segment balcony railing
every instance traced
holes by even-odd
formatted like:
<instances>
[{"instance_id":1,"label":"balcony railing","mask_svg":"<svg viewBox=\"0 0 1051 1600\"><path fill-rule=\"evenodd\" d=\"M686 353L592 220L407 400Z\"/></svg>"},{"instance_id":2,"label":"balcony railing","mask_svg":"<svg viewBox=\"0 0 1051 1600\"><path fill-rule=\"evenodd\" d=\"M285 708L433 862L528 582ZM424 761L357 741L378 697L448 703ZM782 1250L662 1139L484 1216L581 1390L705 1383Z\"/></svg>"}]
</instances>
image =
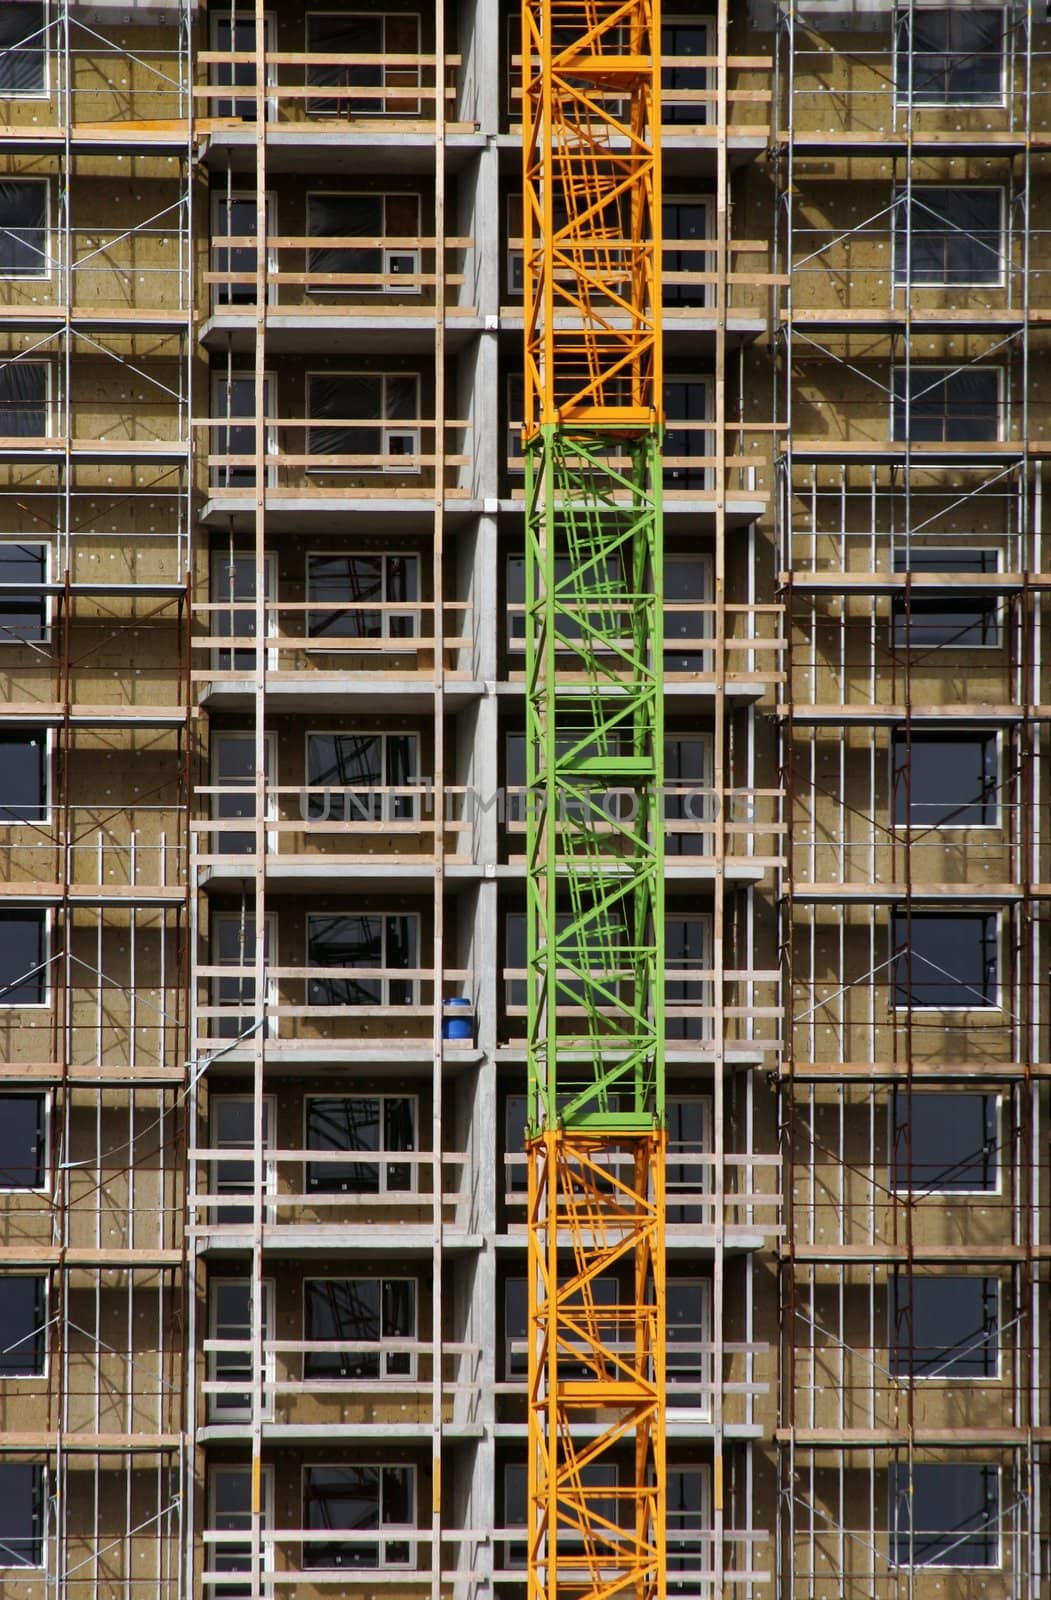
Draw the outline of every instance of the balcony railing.
<instances>
[{"instance_id":1,"label":"balcony railing","mask_svg":"<svg viewBox=\"0 0 1051 1600\"><path fill-rule=\"evenodd\" d=\"M198 965L197 978L217 986L222 981L234 996L239 988L245 999L198 1005L199 1032L198 1047L207 1053L230 1048L240 1039L251 1040L264 1020L267 1039L319 1054L365 1041L378 1048L386 1038L392 1045L407 1039L431 1039L435 1005L450 1015L463 1017L463 1011L449 1005L450 1000L470 999L473 971L448 969L439 975L430 967L330 966L267 966L267 991L260 1004L249 998L256 973L252 964ZM374 1003L326 1005L310 1001L310 984L343 982L376 985L382 997ZM405 1002L388 998L391 984L412 997Z\"/></svg>"},{"instance_id":2,"label":"balcony railing","mask_svg":"<svg viewBox=\"0 0 1051 1600\"><path fill-rule=\"evenodd\" d=\"M460 485L462 471L471 464L471 456L459 452L459 440L471 430L469 421L448 419L443 427L447 448L441 457L435 452L437 425L434 420L415 417L395 421L377 417L335 418L267 418L265 422L265 486L270 500L283 495L330 500L334 497L367 497L426 498L434 492L440 458L443 490L447 498L467 498L469 491ZM217 502L255 496L256 454L244 448L254 436L255 422L250 418L233 416L208 419L197 423L205 432L205 458L209 472L209 494ZM375 447L365 451L319 449L311 436L335 431L376 435Z\"/></svg>"},{"instance_id":3,"label":"balcony railing","mask_svg":"<svg viewBox=\"0 0 1051 1600\"><path fill-rule=\"evenodd\" d=\"M436 122L439 96L444 102L443 113L446 127L468 132L467 126L453 122L458 94L457 79L462 57L448 54L440 62L434 54L406 53L375 55L269 51L263 53L264 96L263 113L267 123L310 122L321 128L331 124L373 134L386 128L429 130ZM254 121L257 115L256 85L260 59L255 51L200 51L196 60L208 70L212 83L194 88L199 116L227 122Z\"/></svg>"},{"instance_id":4,"label":"balcony railing","mask_svg":"<svg viewBox=\"0 0 1051 1600\"><path fill-rule=\"evenodd\" d=\"M435 263L437 239L421 235L332 236L316 235L267 237L267 305L276 310L288 309L323 320L337 315L342 322L350 314L381 316L395 303L399 314L433 307L438 276ZM255 306L257 235L212 235L213 267L205 276L212 289L213 313L227 317ZM474 249L474 238L455 236L445 238L445 270L440 274L449 314L474 315L475 307L459 303L468 278L459 267L463 253ZM330 258L326 270L311 262L314 252Z\"/></svg>"},{"instance_id":5,"label":"balcony railing","mask_svg":"<svg viewBox=\"0 0 1051 1600\"><path fill-rule=\"evenodd\" d=\"M123 806L112 801L102 804L43 810L39 820L21 819L0 808L0 884L46 894L65 881L75 898L84 891L99 891L134 905L136 895L176 900L185 882L186 852L183 820L173 807Z\"/></svg>"}]
</instances>

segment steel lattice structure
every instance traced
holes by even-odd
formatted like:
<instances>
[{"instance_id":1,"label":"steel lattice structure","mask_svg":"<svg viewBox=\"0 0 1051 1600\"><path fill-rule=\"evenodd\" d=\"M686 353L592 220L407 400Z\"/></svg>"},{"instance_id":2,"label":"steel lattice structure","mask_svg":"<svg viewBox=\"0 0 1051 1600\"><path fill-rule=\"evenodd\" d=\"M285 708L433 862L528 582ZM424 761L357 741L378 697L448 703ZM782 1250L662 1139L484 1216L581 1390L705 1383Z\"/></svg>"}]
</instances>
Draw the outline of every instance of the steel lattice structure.
<instances>
[{"instance_id":1,"label":"steel lattice structure","mask_svg":"<svg viewBox=\"0 0 1051 1600\"><path fill-rule=\"evenodd\" d=\"M663 785L662 671L659 134L659 15L651 0L526 0L523 36L526 346L525 403L527 570L530 1425L529 1580L531 1595L661 1595L665 1588L664 1288L663 847L655 801ZM635 1471L613 1491L600 1468L632 1443ZM630 1281L611 1304L595 1285Z\"/></svg>"}]
</instances>

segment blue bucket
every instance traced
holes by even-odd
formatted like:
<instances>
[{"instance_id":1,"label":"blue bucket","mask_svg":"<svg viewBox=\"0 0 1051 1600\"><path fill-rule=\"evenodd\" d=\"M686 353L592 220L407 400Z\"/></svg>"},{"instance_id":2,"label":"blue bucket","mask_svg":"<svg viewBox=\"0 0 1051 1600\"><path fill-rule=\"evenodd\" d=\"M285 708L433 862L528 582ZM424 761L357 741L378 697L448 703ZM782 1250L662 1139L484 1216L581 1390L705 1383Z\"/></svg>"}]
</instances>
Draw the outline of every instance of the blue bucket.
<instances>
[{"instance_id":1,"label":"blue bucket","mask_svg":"<svg viewBox=\"0 0 1051 1600\"><path fill-rule=\"evenodd\" d=\"M461 1041L473 1039L473 1015L455 1016L446 1015L443 1019L442 1028L442 1038L451 1041ZM471 1003L467 998L457 997L447 1001L445 1005L470 1012Z\"/></svg>"}]
</instances>

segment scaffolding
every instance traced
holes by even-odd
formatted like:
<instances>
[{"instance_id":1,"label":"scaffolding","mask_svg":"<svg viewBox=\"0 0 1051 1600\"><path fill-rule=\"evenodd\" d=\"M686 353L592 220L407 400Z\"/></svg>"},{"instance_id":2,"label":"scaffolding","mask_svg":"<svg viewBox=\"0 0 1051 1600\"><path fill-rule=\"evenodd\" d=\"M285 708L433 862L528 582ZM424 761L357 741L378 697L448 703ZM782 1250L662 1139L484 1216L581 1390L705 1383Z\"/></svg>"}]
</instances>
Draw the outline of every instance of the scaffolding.
<instances>
[{"instance_id":1,"label":"scaffolding","mask_svg":"<svg viewBox=\"0 0 1051 1600\"><path fill-rule=\"evenodd\" d=\"M944 1567L995 1567L1001 1593L1025 1600L1046 1580L1047 1392L1038 1343L1047 1318L1046 807L1041 772L1047 737L1046 607L1041 524L1046 421L1036 376L1045 347L1043 236L1037 209L1048 63L1043 30L1024 4L970 18L913 4L834 16L818 4L778 7L777 231L787 288L779 309L778 553L791 647L780 710L790 845L781 889L786 999L793 1013L779 1078L786 1163L786 1235L781 1267L779 1574L786 1595L913 1593ZM922 1519L930 1471L983 1471L985 1506L939 1528ZM983 1319L931 1345L931 1286L942 1285L944 1318L969 1268L987 1302ZM939 1166L934 1122L959 1127L978 1115L974 1144ZM954 792L951 743L969 740L982 754L972 789ZM985 185L990 227L956 217L948 190L963 194ZM950 939L960 918L985 939L980 972Z\"/></svg>"}]
</instances>

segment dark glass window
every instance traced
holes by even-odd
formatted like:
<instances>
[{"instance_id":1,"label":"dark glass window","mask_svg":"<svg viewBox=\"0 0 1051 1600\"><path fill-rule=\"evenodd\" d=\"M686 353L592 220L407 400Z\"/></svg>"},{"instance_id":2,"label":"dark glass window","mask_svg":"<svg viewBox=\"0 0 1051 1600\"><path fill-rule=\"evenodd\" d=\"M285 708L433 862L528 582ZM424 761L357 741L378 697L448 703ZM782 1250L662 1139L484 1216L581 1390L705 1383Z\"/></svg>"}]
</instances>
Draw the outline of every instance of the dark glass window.
<instances>
[{"instance_id":1,"label":"dark glass window","mask_svg":"<svg viewBox=\"0 0 1051 1600\"><path fill-rule=\"evenodd\" d=\"M210 1474L211 1508L211 1529L220 1533L244 1532L250 1535L252 1524L252 1475L249 1467L214 1467ZM247 1538L244 1543L237 1541L219 1543L210 1547L209 1564L214 1571L221 1573L251 1573L251 1546ZM218 1600L248 1600L252 1593L251 1581L227 1581L210 1588L209 1592ZM269 1469L264 1469L260 1481L262 1526L269 1529L271 1521L271 1481Z\"/></svg>"},{"instance_id":2,"label":"dark glass window","mask_svg":"<svg viewBox=\"0 0 1051 1600\"><path fill-rule=\"evenodd\" d=\"M212 1192L218 1195L252 1196L254 1191L254 1163L252 1157L254 1137L254 1112L252 1098L243 1096L212 1096L210 1114L212 1148L240 1150L246 1153L243 1159L219 1159L212 1164ZM222 1225L231 1224L250 1225L253 1217L253 1205L250 1198L244 1205L216 1206L211 1219ZM264 1150L272 1145L273 1107L270 1098L264 1098L262 1105L262 1125Z\"/></svg>"},{"instance_id":3,"label":"dark glass window","mask_svg":"<svg viewBox=\"0 0 1051 1600\"><path fill-rule=\"evenodd\" d=\"M213 383L214 413L216 419L228 419L230 426L215 426L212 431L212 452L214 456L244 458L232 463L212 463L211 480L215 488L235 488L251 486L255 484L256 420L256 384L254 375L241 371L233 371L228 377L216 378ZM245 611L238 611L234 619L245 634L252 632L254 619ZM273 385L268 377L265 382L265 402L268 419L273 413ZM251 580L254 595L254 557L238 556L234 560L246 563L251 562L253 573ZM230 599L228 592L213 595L213 599ZM251 598L235 592L233 599ZM217 623L222 619L222 613L215 613ZM252 652L239 652L249 657ZM270 447L269 435L266 448Z\"/></svg>"},{"instance_id":4,"label":"dark glass window","mask_svg":"<svg viewBox=\"0 0 1051 1600\"><path fill-rule=\"evenodd\" d=\"M399 1278L369 1278L339 1279L307 1279L304 1285L305 1303L305 1340L331 1344L345 1339L350 1346L371 1345L372 1349L349 1348L344 1350L304 1353L303 1378L373 1379L411 1376L415 1369L415 1352L398 1346L398 1341L413 1341L416 1336L416 1286L414 1280Z\"/></svg>"},{"instance_id":5,"label":"dark glass window","mask_svg":"<svg viewBox=\"0 0 1051 1600\"><path fill-rule=\"evenodd\" d=\"M528 1471L524 1463L513 1462L505 1464L503 1477L504 1525L507 1529L527 1528L527 1514ZM581 1484L590 1490L603 1489L616 1490L618 1479L616 1464L607 1462L589 1462L580 1467ZM596 1497L588 1499L599 1517L603 1517L615 1527L627 1514L624 1504L611 1493L609 1497ZM524 1569L527 1564L527 1543L525 1537L504 1542L502 1562L504 1570ZM563 1525L559 1535L559 1549L561 1554L581 1561L585 1554L582 1536ZM610 1533L610 1549L614 1548L616 1534Z\"/></svg>"},{"instance_id":6,"label":"dark glass window","mask_svg":"<svg viewBox=\"0 0 1051 1600\"><path fill-rule=\"evenodd\" d=\"M702 1007L711 1005L711 979L696 979L674 978L671 974L704 971L711 965L709 926L707 919L695 916L683 917L668 915L665 920L666 969L665 1000L669 1014L666 1018L665 1031L667 1039L702 1039L711 1035L712 1021L702 1015L690 1013ZM685 1015L670 1015L675 1009L685 1009Z\"/></svg>"},{"instance_id":7,"label":"dark glass window","mask_svg":"<svg viewBox=\"0 0 1051 1600\"><path fill-rule=\"evenodd\" d=\"M704 1222L709 1209L702 1205L685 1203L710 1188L712 1170L693 1158L710 1153L710 1102L697 1097L669 1096L667 1102L668 1159L666 1169L667 1221L677 1223Z\"/></svg>"},{"instance_id":8,"label":"dark glass window","mask_svg":"<svg viewBox=\"0 0 1051 1600\"><path fill-rule=\"evenodd\" d=\"M525 1145L528 1109L528 1100L526 1094L508 1094L505 1103L505 1155L518 1158L513 1162L505 1163L504 1174L505 1192L513 1196L525 1195L528 1188L528 1175L525 1153Z\"/></svg>"},{"instance_id":9,"label":"dark glass window","mask_svg":"<svg viewBox=\"0 0 1051 1600\"><path fill-rule=\"evenodd\" d=\"M910 1281L907 1274L896 1274L890 1284L890 1341L892 1370L897 1376L946 1379L996 1377L998 1369L998 1283L995 1278L972 1276L933 1276L914 1272Z\"/></svg>"},{"instance_id":10,"label":"dark glass window","mask_svg":"<svg viewBox=\"0 0 1051 1600\"><path fill-rule=\"evenodd\" d=\"M387 1529L407 1530L415 1526L415 1470L410 1466L342 1465L338 1466L310 1466L304 1470L304 1526L308 1531L363 1533L373 1531L382 1536ZM349 1541L333 1537L303 1544L303 1563L306 1568L377 1568L412 1565L414 1547L408 1539L385 1536Z\"/></svg>"},{"instance_id":11,"label":"dark glass window","mask_svg":"<svg viewBox=\"0 0 1051 1600\"><path fill-rule=\"evenodd\" d=\"M43 1004L46 994L46 920L44 911L24 911L8 910L0 918L0 1006L21 1006Z\"/></svg>"},{"instance_id":12,"label":"dark glass window","mask_svg":"<svg viewBox=\"0 0 1051 1600\"><path fill-rule=\"evenodd\" d=\"M896 73L896 92L899 103L908 103L910 92L910 48L911 44L911 98L915 105L991 105L1002 100L1002 76L1004 15L1002 9L972 10L959 7L930 10L911 7L898 18Z\"/></svg>"},{"instance_id":13,"label":"dark glass window","mask_svg":"<svg viewBox=\"0 0 1051 1600\"><path fill-rule=\"evenodd\" d=\"M311 638L412 639L418 634L419 562L417 555L321 554L307 557L307 587L309 603L320 608L307 612L307 631ZM403 604L412 609L394 609Z\"/></svg>"},{"instance_id":14,"label":"dark glass window","mask_svg":"<svg viewBox=\"0 0 1051 1600\"><path fill-rule=\"evenodd\" d=\"M48 368L43 362L16 360L10 360L0 366L0 435L15 438L45 438L48 433L47 410L47 384ZM44 548L21 545L22 549Z\"/></svg>"},{"instance_id":15,"label":"dark glass window","mask_svg":"<svg viewBox=\"0 0 1051 1600\"><path fill-rule=\"evenodd\" d=\"M214 1340L240 1344L240 1349L211 1352L209 1378L220 1383L251 1382L253 1368L251 1351L252 1321L251 1285L248 1279L213 1281L210 1287L211 1301L211 1336ZM219 1419L235 1415L244 1416L252 1406L250 1388L241 1392L230 1391L209 1395L209 1411ZM262 1338L271 1339L270 1284L262 1285ZM269 1411L269 1398L264 1392L263 1406ZM246 1220L252 1218L250 1208ZM268 1367L270 1358L264 1358Z\"/></svg>"},{"instance_id":16,"label":"dark glass window","mask_svg":"<svg viewBox=\"0 0 1051 1600\"><path fill-rule=\"evenodd\" d=\"M373 373L308 374L307 381L308 415L312 421L331 420L331 425L308 429L309 453L314 456L352 456L372 459L335 468L348 471L382 470L391 460L419 453L419 379L415 374ZM391 427L356 425L359 420L362 424L383 422L404 425Z\"/></svg>"},{"instance_id":17,"label":"dark glass window","mask_svg":"<svg viewBox=\"0 0 1051 1600\"><path fill-rule=\"evenodd\" d=\"M908 199L902 198L895 211L895 273L897 282L918 285L984 285L1000 283L1002 268L1001 256L1002 196L1000 189L963 185L951 189L926 186L914 186Z\"/></svg>"},{"instance_id":18,"label":"dark glass window","mask_svg":"<svg viewBox=\"0 0 1051 1600\"><path fill-rule=\"evenodd\" d=\"M388 64L383 57L390 55L417 55L420 49L418 16L399 14L358 14L332 11L306 14L306 49L309 54L362 57L366 59L348 63L321 63L307 65L307 82L309 86L372 91L359 94L310 97L306 106L310 115L353 117L371 116L418 117L421 103L410 91L419 87L419 67L410 63Z\"/></svg>"},{"instance_id":19,"label":"dark glass window","mask_svg":"<svg viewBox=\"0 0 1051 1600\"><path fill-rule=\"evenodd\" d=\"M999 1474L996 1465L946 1462L913 1465L911 1491L907 1464L891 1464L889 1471L891 1527L890 1544L891 1562L900 1565L955 1567L994 1567L999 1565Z\"/></svg>"},{"instance_id":20,"label":"dark glass window","mask_svg":"<svg viewBox=\"0 0 1051 1600\"><path fill-rule=\"evenodd\" d=\"M897 825L908 823L915 829L995 825L998 819L998 750L996 734L991 732L970 734L914 732L909 739L901 730L894 733L892 745L894 820Z\"/></svg>"},{"instance_id":21,"label":"dark glass window","mask_svg":"<svg viewBox=\"0 0 1051 1600\"><path fill-rule=\"evenodd\" d=\"M374 292L420 293L420 285L411 278L420 271L419 248L411 243L375 244L376 239L412 240L418 236L420 227L419 200L415 194L370 194L314 193L307 196L307 233L311 238L360 239L370 241L360 246L344 244L310 246L307 267L312 274L365 275L369 281L347 283L315 281L309 285L312 292L363 294ZM405 276L405 285L377 280Z\"/></svg>"},{"instance_id":22,"label":"dark glass window","mask_svg":"<svg viewBox=\"0 0 1051 1600\"><path fill-rule=\"evenodd\" d=\"M690 466L691 459L710 457L713 453L711 432L699 424L710 421L708 405L708 385L703 379L665 377L663 392L667 424L664 440L664 458L679 462L664 468L664 485L670 489L704 489L710 486L710 469L705 465Z\"/></svg>"},{"instance_id":23,"label":"dark glass window","mask_svg":"<svg viewBox=\"0 0 1051 1600\"><path fill-rule=\"evenodd\" d=\"M0 1279L0 1378L41 1376L45 1369L46 1341L46 1279L40 1275L3 1275Z\"/></svg>"},{"instance_id":24,"label":"dark glass window","mask_svg":"<svg viewBox=\"0 0 1051 1600\"><path fill-rule=\"evenodd\" d=\"M309 796L309 817L350 822L411 821L418 815L418 795L380 792L386 788L403 788L418 784L418 737L412 734L311 733L307 742L309 788L327 791Z\"/></svg>"},{"instance_id":25,"label":"dark glass window","mask_svg":"<svg viewBox=\"0 0 1051 1600\"><path fill-rule=\"evenodd\" d=\"M0 1190L29 1190L41 1188L44 1183L46 1168L46 1100L43 1094L0 1093Z\"/></svg>"},{"instance_id":26,"label":"dark glass window","mask_svg":"<svg viewBox=\"0 0 1051 1600\"><path fill-rule=\"evenodd\" d=\"M413 1005L416 991L416 976L403 979L386 975L392 969L416 970L418 963L418 918L414 915L376 914L368 915L312 915L307 918L308 964L312 967L354 968L366 973L373 969L380 969L379 977L318 977L308 980L308 1004L323 1006Z\"/></svg>"},{"instance_id":27,"label":"dark glass window","mask_svg":"<svg viewBox=\"0 0 1051 1600\"><path fill-rule=\"evenodd\" d=\"M218 305L255 303L257 285L255 278L258 262L256 245L247 245L218 245L213 252L213 272L241 277L251 274L251 281L222 282L211 285L214 303ZM255 195L241 196L219 197L216 203L216 231L219 238L256 238L258 215Z\"/></svg>"},{"instance_id":28,"label":"dark glass window","mask_svg":"<svg viewBox=\"0 0 1051 1600\"><path fill-rule=\"evenodd\" d=\"M306 1103L306 1149L321 1152L359 1152L385 1155L416 1151L417 1104L413 1096L368 1096L310 1097ZM306 1163L306 1189L313 1193L357 1193L408 1192L416 1189L414 1164L387 1160Z\"/></svg>"},{"instance_id":29,"label":"dark glass window","mask_svg":"<svg viewBox=\"0 0 1051 1600\"><path fill-rule=\"evenodd\" d=\"M893 375L893 437L897 440L938 443L996 441L999 436L999 376L997 370L971 366L959 369L913 365L908 370L896 369Z\"/></svg>"},{"instance_id":30,"label":"dark glass window","mask_svg":"<svg viewBox=\"0 0 1051 1600\"><path fill-rule=\"evenodd\" d=\"M691 824L691 831L678 832L671 828L665 829L665 849L668 856L701 855L710 853L712 846L711 835L692 826L710 820L714 817L709 755L710 745L705 735L666 738L664 742L665 781L664 816L667 823Z\"/></svg>"},{"instance_id":31,"label":"dark glass window","mask_svg":"<svg viewBox=\"0 0 1051 1600\"><path fill-rule=\"evenodd\" d=\"M40 1465L3 1460L0 1464L0 1566L8 1568L25 1567L34 1568L43 1566L44 1522L44 1468Z\"/></svg>"},{"instance_id":32,"label":"dark glass window","mask_svg":"<svg viewBox=\"0 0 1051 1600\"><path fill-rule=\"evenodd\" d=\"M0 734L0 825L7 823L40 821L46 816L46 737L42 731L20 731Z\"/></svg>"},{"instance_id":33,"label":"dark glass window","mask_svg":"<svg viewBox=\"0 0 1051 1600\"><path fill-rule=\"evenodd\" d=\"M223 8L212 20L212 47L217 52L236 54L254 54L256 50L256 32L253 0L222 0ZM255 120L257 107L254 93L256 86L256 62L251 60L235 63L213 63L209 71L213 85L249 90L249 95L243 98L210 100L215 116L220 118L239 117L246 120ZM272 42L267 38L263 42L268 49Z\"/></svg>"},{"instance_id":34,"label":"dark glass window","mask_svg":"<svg viewBox=\"0 0 1051 1600\"><path fill-rule=\"evenodd\" d=\"M710 1508L706 1468L668 1469L667 1512L668 1594L678 1600L700 1600L709 1590L701 1575L712 1569Z\"/></svg>"},{"instance_id":35,"label":"dark glass window","mask_svg":"<svg viewBox=\"0 0 1051 1600\"><path fill-rule=\"evenodd\" d=\"M997 1096L943 1091L906 1093L895 1088L891 1097L892 1182L899 1191L910 1186L918 1193L949 1192L995 1192L999 1186L998 1159L998 1107Z\"/></svg>"},{"instance_id":36,"label":"dark glass window","mask_svg":"<svg viewBox=\"0 0 1051 1600\"><path fill-rule=\"evenodd\" d=\"M663 124L704 124L708 119L707 103L702 99L689 100L675 98L709 88L708 68L680 65L664 66L661 75L661 120ZM708 29L706 24L667 16L661 22L661 50L664 57L704 57L708 52Z\"/></svg>"},{"instance_id":37,"label":"dark glass window","mask_svg":"<svg viewBox=\"0 0 1051 1600\"><path fill-rule=\"evenodd\" d=\"M911 915L911 937L904 913L895 912L893 922L894 978L895 1004L903 1006L973 1009L997 1005L998 969L998 917L994 914L977 912L954 915L923 911Z\"/></svg>"},{"instance_id":38,"label":"dark glass window","mask_svg":"<svg viewBox=\"0 0 1051 1600\"><path fill-rule=\"evenodd\" d=\"M47 228L47 181L38 179L18 179L0 178L0 277L17 278L46 276L49 271ZM9 363L2 371L40 368L40 363Z\"/></svg>"},{"instance_id":39,"label":"dark glass window","mask_svg":"<svg viewBox=\"0 0 1051 1600\"><path fill-rule=\"evenodd\" d=\"M708 208L704 200L666 199L662 202L662 239L677 248L665 248L663 252L663 269L665 277L662 288L662 301L667 306L704 307L710 303L710 285L701 279L695 282L667 282L667 274L703 274L708 270L709 256L703 249L691 248L691 241L703 241L707 238Z\"/></svg>"},{"instance_id":40,"label":"dark glass window","mask_svg":"<svg viewBox=\"0 0 1051 1600\"><path fill-rule=\"evenodd\" d=\"M213 961L215 965L226 966L242 969L231 976L213 979L214 1005L237 1009L235 1015L210 1019L215 1031L222 1037L235 1038L252 1029L266 996L256 997L254 966L256 954L256 933L254 917L235 914L220 914L215 917L213 929ZM271 925L269 921L264 925L265 963L271 959Z\"/></svg>"},{"instance_id":41,"label":"dark glass window","mask_svg":"<svg viewBox=\"0 0 1051 1600\"><path fill-rule=\"evenodd\" d=\"M44 544L0 543L0 642L40 642L46 638L46 598L40 588L47 580L47 550ZM0 371L0 406L2 406L2 371Z\"/></svg>"},{"instance_id":42,"label":"dark glass window","mask_svg":"<svg viewBox=\"0 0 1051 1600\"><path fill-rule=\"evenodd\" d=\"M14 97L41 94L45 88L47 45L45 6L41 3L24 3L20 0L7 0L0 8L0 94Z\"/></svg>"},{"instance_id":43,"label":"dark glass window","mask_svg":"<svg viewBox=\"0 0 1051 1600\"><path fill-rule=\"evenodd\" d=\"M996 594L985 592L966 593L956 589L951 599L946 592L933 594L914 591L910 596L907 611L904 596L896 595L893 602L893 633L895 646L915 648L943 645L950 648L995 647L1000 643L1000 600ZM894 572L932 573L995 574L999 569L998 554L994 549L921 547L895 553Z\"/></svg>"}]
</instances>

